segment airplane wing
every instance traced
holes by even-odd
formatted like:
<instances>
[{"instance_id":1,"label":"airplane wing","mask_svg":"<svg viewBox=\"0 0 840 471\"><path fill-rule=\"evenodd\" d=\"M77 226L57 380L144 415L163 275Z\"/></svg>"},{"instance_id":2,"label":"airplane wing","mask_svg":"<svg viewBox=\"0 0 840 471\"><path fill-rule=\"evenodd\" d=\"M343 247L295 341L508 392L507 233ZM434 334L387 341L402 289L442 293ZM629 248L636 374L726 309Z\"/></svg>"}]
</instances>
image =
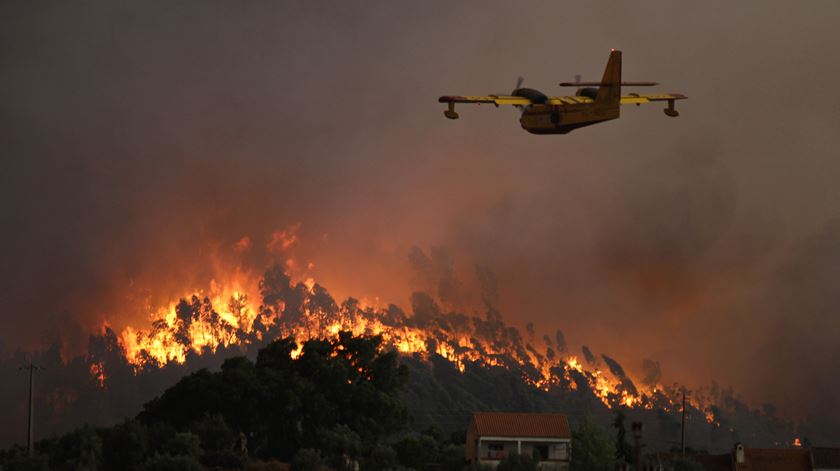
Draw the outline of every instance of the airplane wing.
<instances>
[{"instance_id":1,"label":"airplane wing","mask_svg":"<svg viewBox=\"0 0 840 471\"><path fill-rule=\"evenodd\" d=\"M528 98L516 96L494 95L486 95L484 96L443 96L439 98L439 103L479 103L477 104L488 103L497 105L529 105L533 102Z\"/></svg>"},{"instance_id":2,"label":"airplane wing","mask_svg":"<svg viewBox=\"0 0 840 471\"><path fill-rule=\"evenodd\" d=\"M439 103L469 103L503 105L514 105L525 106L533 104L532 100L525 97L500 95L486 95L482 96L443 96L439 98ZM681 94L631 94L620 97L620 104L640 104L659 101L677 100L686 99L687 97ZM546 104L553 105L593 103L594 99L584 96L553 96L548 98Z\"/></svg>"},{"instance_id":3,"label":"airplane wing","mask_svg":"<svg viewBox=\"0 0 840 471\"><path fill-rule=\"evenodd\" d=\"M440 96L439 103L448 103L448 109L443 112L448 119L458 119L459 115L454 108L456 103L493 104L497 107L501 105L526 106L534 104L534 101L526 97L506 95L486 95L482 96ZM686 99L686 95L678 94L647 94L643 95L632 93L632 94L620 97L620 104L634 104L639 105L652 102L667 101L667 107L664 111L667 116L675 117L679 115L673 106L676 100ZM547 97L539 104L558 105L569 105L593 103L593 99L588 96L557 96Z\"/></svg>"},{"instance_id":4,"label":"airplane wing","mask_svg":"<svg viewBox=\"0 0 840 471\"><path fill-rule=\"evenodd\" d=\"M439 103L476 103L480 104L485 103L493 104L497 106L502 105L526 106L534 103L531 99L519 96L501 95L486 95L484 96L443 96L439 98ZM591 98L583 96L554 96L548 98L545 104L554 105L589 103L594 102Z\"/></svg>"},{"instance_id":5,"label":"airplane wing","mask_svg":"<svg viewBox=\"0 0 840 471\"><path fill-rule=\"evenodd\" d=\"M679 112L675 108L675 104L676 100L688 99L686 95L674 93L668 94L640 94L632 93L629 95L620 97L620 104L635 104L638 106L644 103L657 102L663 101L667 102L667 107L663 110L666 115L670 117L675 117L679 116Z\"/></svg>"},{"instance_id":6,"label":"airplane wing","mask_svg":"<svg viewBox=\"0 0 840 471\"><path fill-rule=\"evenodd\" d=\"M651 102L676 100L687 99L687 96L675 93L671 94L635 94L621 96L620 101L621 104L637 104L637 105Z\"/></svg>"}]
</instances>

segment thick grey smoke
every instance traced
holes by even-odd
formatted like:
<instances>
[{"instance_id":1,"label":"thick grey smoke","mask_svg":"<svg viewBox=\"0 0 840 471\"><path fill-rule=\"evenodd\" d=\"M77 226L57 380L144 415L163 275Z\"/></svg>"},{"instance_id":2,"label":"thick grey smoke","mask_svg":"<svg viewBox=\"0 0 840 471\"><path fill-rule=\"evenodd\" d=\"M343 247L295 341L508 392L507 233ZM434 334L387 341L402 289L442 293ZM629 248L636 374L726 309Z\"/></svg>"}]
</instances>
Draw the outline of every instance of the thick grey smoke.
<instances>
[{"instance_id":1,"label":"thick grey smoke","mask_svg":"<svg viewBox=\"0 0 840 471\"><path fill-rule=\"evenodd\" d=\"M642 364L644 375L641 380L643 384L653 386L660 383L662 376L660 362L648 359L645 359Z\"/></svg>"},{"instance_id":2,"label":"thick grey smoke","mask_svg":"<svg viewBox=\"0 0 840 471\"><path fill-rule=\"evenodd\" d=\"M755 319L756 329L764 333L756 348L751 352L749 364L753 366L753 373L744 378L750 382L750 396L763 389L770 404L793 404L798 415L809 428L825 430L835 436L840 432L836 411L840 410L840 399L835 392L838 385L836 376L837 360L840 356L840 324L837 320L837 314L840 310L840 292L836 289L840 278L840 220L830 221L815 235L798 243L793 250L793 256L779 268L770 284L773 288ZM819 409L808 404L819 404L826 414L818 414Z\"/></svg>"},{"instance_id":3,"label":"thick grey smoke","mask_svg":"<svg viewBox=\"0 0 840 471\"><path fill-rule=\"evenodd\" d=\"M409 253L408 259L418 279L419 286L425 291L436 295L439 300L449 307L459 307L462 302L462 288L461 283L458 279L454 267L454 262L450 254L445 248L433 247L428 256L421 248L414 246Z\"/></svg>"},{"instance_id":4,"label":"thick grey smoke","mask_svg":"<svg viewBox=\"0 0 840 471\"><path fill-rule=\"evenodd\" d=\"M682 4L659 0L624 6L608 2L514 4L502 1L457 3L198 2L158 3L95 0L76 5L58 1L0 3L0 147L0 206L3 216L0 297L4 302L0 343L8 351L42 345L62 336L70 349L85 345L76 333L148 321L143 306L208 284L214 273L213 253L251 244L243 260L262 269L272 232L297 225L314 275L340 298L350 294L408 306L414 272L405 257L413 247L447 247L446 257L428 256L419 266L463 275L480 263L478 287L448 283L436 289L449 303L491 306L520 328L533 321L536 333L564 332L555 339L557 351L579 351L582 343L621 361L630 375L644 376L643 359L659 361L663 378L701 386L716 378L757 402L775 401L781 410L836 419L840 404L821 395L840 386L825 370L838 339L831 271L840 249L832 222L838 215L840 97L832 93L840 69L837 1L737 3L719 1ZM508 92L521 74L528 85L556 95L558 81L600 76L610 47L622 49L627 80L658 80L662 90L687 93L680 119L667 119L657 107L624 108L622 119L559 137L536 137L519 130L515 109L463 108L459 122L443 119L437 95ZM795 365L794 378L784 384L778 371Z\"/></svg>"}]
</instances>

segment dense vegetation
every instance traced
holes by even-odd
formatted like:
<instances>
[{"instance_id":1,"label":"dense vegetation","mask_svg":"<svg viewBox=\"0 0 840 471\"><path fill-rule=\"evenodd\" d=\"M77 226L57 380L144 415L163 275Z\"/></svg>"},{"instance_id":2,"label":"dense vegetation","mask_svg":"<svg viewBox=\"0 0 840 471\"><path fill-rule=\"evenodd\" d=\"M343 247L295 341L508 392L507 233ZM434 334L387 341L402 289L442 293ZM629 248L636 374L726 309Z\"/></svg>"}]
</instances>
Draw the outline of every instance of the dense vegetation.
<instances>
[{"instance_id":1,"label":"dense vegetation","mask_svg":"<svg viewBox=\"0 0 840 471\"><path fill-rule=\"evenodd\" d=\"M379 337L355 337L343 332L334 340L307 340L298 354L296 342L286 337L269 344L259 352L254 362L242 356L226 359L217 373L202 369L184 377L160 396L145 404L140 415L109 428L82 427L64 435L36 442L35 457L29 458L24 448L16 447L0 452L0 466L3 471L32 470L139 471L166 470L239 469L266 470L287 468L287 462L293 471L311 471L325 466L339 470L433 469L444 471L463 470L463 432L446 436L434 427L418 432L411 429L412 422L400 394L408 379L408 370L395 352L382 349ZM585 421L575 433L575 447L580 447L581 469L597 469L613 461L613 444L596 425ZM515 455L505 462L505 468L512 471L532 469L533 461Z\"/></svg>"}]
</instances>

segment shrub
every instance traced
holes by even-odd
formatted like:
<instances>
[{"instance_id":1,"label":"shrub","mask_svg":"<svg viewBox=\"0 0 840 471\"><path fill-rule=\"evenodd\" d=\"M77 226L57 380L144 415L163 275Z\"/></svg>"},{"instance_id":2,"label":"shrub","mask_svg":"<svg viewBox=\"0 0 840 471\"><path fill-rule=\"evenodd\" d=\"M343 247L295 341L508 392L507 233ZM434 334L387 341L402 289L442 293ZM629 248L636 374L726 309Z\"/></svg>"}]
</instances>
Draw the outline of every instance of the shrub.
<instances>
[{"instance_id":1,"label":"shrub","mask_svg":"<svg viewBox=\"0 0 840 471\"><path fill-rule=\"evenodd\" d=\"M188 456L181 456L159 455L146 462L141 468L142 471L204 471L204 469L198 461L194 457Z\"/></svg>"},{"instance_id":2,"label":"shrub","mask_svg":"<svg viewBox=\"0 0 840 471\"><path fill-rule=\"evenodd\" d=\"M311 449L303 448L298 451L294 456L290 464L291 466L291 471L319 471L323 463L321 456L319 451Z\"/></svg>"},{"instance_id":3,"label":"shrub","mask_svg":"<svg viewBox=\"0 0 840 471\"><path fill-rule=\"evenodd\" d=\"M530 456L523 454L515 453L511 453L500 462L497 468L497 471L536 471L537 467L536 461Z\"/></svg>"}]
</instances>

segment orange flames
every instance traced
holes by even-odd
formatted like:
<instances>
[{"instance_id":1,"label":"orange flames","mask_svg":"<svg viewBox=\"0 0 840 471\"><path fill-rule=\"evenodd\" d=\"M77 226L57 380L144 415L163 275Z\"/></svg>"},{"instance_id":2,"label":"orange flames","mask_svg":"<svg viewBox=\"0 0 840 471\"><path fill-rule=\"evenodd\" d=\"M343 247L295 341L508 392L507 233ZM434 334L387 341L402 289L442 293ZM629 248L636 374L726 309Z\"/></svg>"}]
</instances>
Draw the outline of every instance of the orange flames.
<instances>
[{"instance_id":1,"label":"orange flames","mask_svg":"<svg viewBox=\"0 0 840 471\"><path fill-rule=\"evenodd\" d=\"M294 337L300 345L308 339L335 338L342 330L358 335L377 335L382 337L385 348L392 348L406 355L419 355L425 359L437 354L450 362L462 373L472 366L518 369L526 383L546 391L558 388L573 390L588 388L606 407L661 407L676 411L676 395L659 385L641 386L627 377L619 377L594 365L586 367L573 355L555 355L548 343L540 348L530 345L496 316L480 318L438 311L436 306L429 312L404 313L394 306L380 307L350 299L338 306L327 291L305 273L296 273L297 283L284 272L298 266L294 259L283 252L299 241L295 229L275 233L266 248L282 253L284 270L277 269L281 282L275 287L270 279L252 276L249 272L234 268L225 279L213 279L207 289L187 291L179 302L173 301L150 312L151 328L126 327L119 336L119 343L126 360L139 371L172 363L184 363L190 354L212 353L223 347L247 345L259 341L288 336ZM101 362L90 366L91 376L103 387L107 378ZM693 399L691 405L702 411L708 423L716 423L712 410ZM237 253L249 250L253 242L246 236L232 247ZM292 355L296 357L301 351L299 347ZM271 289L283 295L273 296Z\"/></svg>"},{"instance_id":2,"label":"orange flames","mask_svg":"<svg viewBox=\"0 0 840 471\"><path fill-rule=\"evenodd\" d=\"M206 349L213 353L219 346L227 346L239 343L237 332L251 333L257 314L251 304L251 299L259 299L256 281L243 277L228 284L223 285L213 280L208 291L197 291L185 294L182 299L199 302L198 317L189 322L186 333L189 341L177 337L186 321L178 318L179 302L174 302L151 313L152 328L144 331L127 326L120 336L120 342L128 362L138 367L151 362L164 365L170 362L185 363L189 350L201 355Z\"/></svg>"}]
</instances>

